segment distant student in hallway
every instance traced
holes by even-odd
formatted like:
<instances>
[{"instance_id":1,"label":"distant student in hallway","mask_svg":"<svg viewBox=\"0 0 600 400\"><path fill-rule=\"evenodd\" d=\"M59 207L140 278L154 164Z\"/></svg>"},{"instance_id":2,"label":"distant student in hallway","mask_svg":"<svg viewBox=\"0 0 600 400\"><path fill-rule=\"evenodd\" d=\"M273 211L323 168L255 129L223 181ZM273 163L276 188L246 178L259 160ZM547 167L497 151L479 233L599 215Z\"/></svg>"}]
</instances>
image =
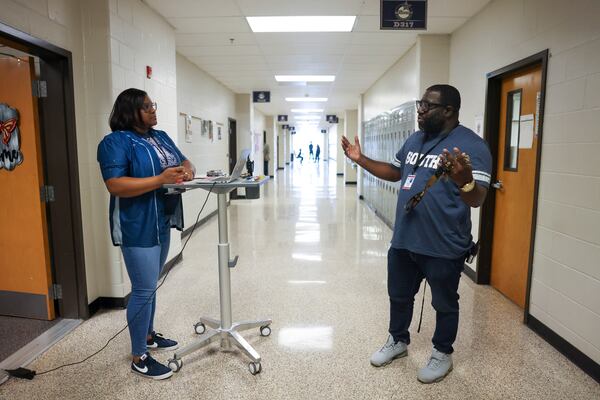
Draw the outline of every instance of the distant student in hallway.
<instances>
[{"instance_id":1,"label":"distant student in hallway","mask_svg":"<svg viewBox=\"0 0 600 400\"><path fill-rule=\"evenodd\" d=\"M309 159L314 159L313 147L312 140L309 144Z\"/></svg>"},{"instance_id":2,"label":"distant student in hallway","mask_svg":"<svg viewBox=\"0 0 600 400\"><path fill-rule=\"evenodd\" d=\"M296 157L296 158L300 159L300 163L302 164L303 162L302 149L299 149L299 151Z\"/></svg>"},{"instance_id":3,"label":"distant student in hallway","mask_svg":"<svg viewBox=\"0 0 600 400\"><path fill-rule=\"evenodd\" d=\"M315 158L315 162L318 162L320 159L320 152L321 152L319 144L316 145Z\"/></svg>"},{"instance_id":4,"label":"distant student in hallway","mask_svg":"<svg viewBox=\"0 0 600 400\"><path fill-rule=\"evenodd\" d=\"M112 241L115 246L120 246L132 287L131 295L126 309L132 348L132 371L148 378L163 379L170 377L173 373L171 369L153 359L149 354L148 350L175 350L179 344L154 331L153 323L156 305L156 288L160 273L165 263L170 243L170 228L174 227L181 231L183 227L182 201L180 195L167 195L161 185L192 180L195 174L195 167L180 151L168 135L163 131L152 129L157 123L156 111L157 107L143 90L127 89L117 96L110 117L110 127L113 132L104 137L98 146L97 157L106 186L110 194L109 218Z\"/></svg>"},{"instance_id":5,"label":"distant student in hallway","mask_svg":"<svg viewBox=\"0 0 600 400\"><path fill-rule=\"evenodd\" d=\"M442 380L452 369L453 344L457 335L459 315L458 290L460 275L472 246L470 207L478 207L484 202L490 182L492 164L490 152L485 141L469 129L459 124L460 95L457 89L448 85L435 85L428 88L417 106L419 130L408 138L391 163L372 160L362 153L358 138L351 144L346 137L342 137L342 147L346 156L380 179L402 183L398 198L393 236L388 255L388 291L390 302L389 336L385 345L371 356L370 363L378 368L406 355L410 339L409 328L413 314L414 298L424 277L431 288L433 306L436 311L436 326L432 341L433 347L431 357L425 366L418 371L417 379L425 384ZM438 169L442 165L447 172L447 179L442 178L429 188L418 204L410 203L413 196L423 191L429 179Z\"/></svg>"}]
</instances>

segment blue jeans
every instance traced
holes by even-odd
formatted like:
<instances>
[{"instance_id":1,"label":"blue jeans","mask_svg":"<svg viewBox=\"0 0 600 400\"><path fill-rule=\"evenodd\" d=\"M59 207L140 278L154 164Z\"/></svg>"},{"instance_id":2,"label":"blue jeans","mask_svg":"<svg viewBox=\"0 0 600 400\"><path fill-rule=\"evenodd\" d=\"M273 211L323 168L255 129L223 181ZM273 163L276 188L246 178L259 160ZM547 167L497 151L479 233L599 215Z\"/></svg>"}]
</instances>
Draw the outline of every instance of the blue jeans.
<instances>
[{"instance_id":1,"label":"blue jeans","mask_svg":"<svg viewBox=\"0 0 600 400\"><path fill-rule=\"evenodd\" d=\"M155 292L160 274L167 257L170 243L169 235L161 245L147 248L141 247L121 247L122 252L132 287L131 294L127 306L127 317L132 347L132 355L140 356L146 353L147 335L153 331L153 322L156 305L156 296Z\"/></svg>"},{"instance_id":2,"label":"blue jeans","mask_svg":"<svg viewBox=\"0 0 600 400\"><path fill-rule=\"evenodd\" d=\"M461 273L464 268L465 256L457 259L445 259L432 257L414 253L401 249L390 248L388 252L388 292L390 300L390 317L389 332L396 342L401 341L409 345L410 339L409 327L413 316L414 298L419 289L421 283L424 277L431 288L432 298L432 305L436 311L436 327L432 341L435 348L444 353L449 354L453 353L453 344L457 335L459 315L459 302L458 287Z\"/></svg>"}]
</instances>

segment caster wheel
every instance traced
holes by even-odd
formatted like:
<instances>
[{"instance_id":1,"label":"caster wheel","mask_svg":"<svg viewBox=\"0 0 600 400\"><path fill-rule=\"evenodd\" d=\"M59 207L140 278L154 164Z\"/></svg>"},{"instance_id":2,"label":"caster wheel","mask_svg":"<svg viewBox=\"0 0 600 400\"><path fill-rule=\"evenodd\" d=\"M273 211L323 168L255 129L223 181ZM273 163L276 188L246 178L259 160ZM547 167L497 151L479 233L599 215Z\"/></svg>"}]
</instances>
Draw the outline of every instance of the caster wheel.
<instances>
[{"instance_id":1,"label":"caster wheel","mask_svg":"<svg viewBox=\"0 0 600 400\"><path fill-rule=\"evenodd\" d=\"M181 369L183 365L183 361L180 359L169 359L168 362L167 366L174 372L177 373Z\"/></svg>"},{"instance_id":2,"label":"caster wheel","mask_svg":"<svg viewBox=\"0 0 600 400\"><path fill-rule=\"evenodd\" d=\"M271 334L271 330L270 326L266 325L268 326L264 326L260 327L260 332L261 336L269 336Z\"/></svg>"},{"instance_id":3,"label":"caster wheel","mask_svg":"<svg viewBox=\"0 0 600 400\"><path fill-rule=\"evenodd\" d=\"M194 327L195 333L200 334L201 334L205 333L206 329L206 326L201 322L199 322L194 325Z\"/></svg>"},{"instance_id":4,"label":"caster wheel","mask_svg":"<svg viewBox=\"0 0 600 400\"><path fill-rule=\"evenodd\" d=\"M252 375L255 375L261 372L262 368L261 367L261 363L259 362L250 362L248 365L249 370Z\"/></svg>"}]
</instances>

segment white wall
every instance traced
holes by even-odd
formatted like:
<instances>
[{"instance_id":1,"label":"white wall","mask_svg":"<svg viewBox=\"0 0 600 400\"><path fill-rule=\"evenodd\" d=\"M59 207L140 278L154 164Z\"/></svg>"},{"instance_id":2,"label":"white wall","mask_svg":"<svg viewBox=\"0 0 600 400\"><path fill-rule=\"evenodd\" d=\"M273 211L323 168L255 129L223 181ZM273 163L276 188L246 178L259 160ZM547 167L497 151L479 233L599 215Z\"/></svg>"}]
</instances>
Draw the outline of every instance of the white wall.
<instances>
[{"instance_id":1,"label":"white wall","mask_svg":"<svg viewBox=\"0 0 600 400\"><path fill-rule=\"evenodd\" d=\"M228 117L235 118L235 97L234 93L182 56L177 53L176 61L178 133L178 144L180 149L195 166L198 174L205 174L208 170L217 169L227 172L229 167L228 158L229 145L228 124ZM186 229L194 224L207 193L203 190L188 191L183 195L184 207L184 219ZM199 130L199 122L197 118L213 121L213 141L209 140L208 135L202 136ZM217 199L216 194L212 194L199 218L202 219L217 209ZM193 134L191 136L191 142L186 142L185 133L185 117L181 113L193 116L192 121ZM217 123L221 123L221 141L218 137Z\"/></svg>"},{"instance_id":2,"label":"white wall","mask_svg":"<svg viewBox=\"0 0 600 400\"><path fill-rule=\"evenodd\" d=\"M343 122L343 134L350 140L354 140L353 138L359 134L358 129L358 110L346 110ZM342 154L343 163L343 167L344 181L346 183L350 182L353 183L357 182L357 166L346 157ZM341 149L341 145L337 146Z\"/></svg>"},{"instance_id":3,"label":"white wall","mask_svg":"<svg viewBox=\"0 0 600 400\"><path fill-rule=\"evenodd\" d=\"M331 124L329 129L329 133L335 137L336 146L336 150L337 150L335 155L336 159L336 175L344 175L344 165L346 162L346 158L342 150L341 145L341 139L344 134L344 118L338 117L338 124Z\"/></svg>"},{"instance_id":4,"label":"white wall","mask_svg":"<svg viewBox=\"0 0 600 400\"><path fill-rule=\"evenodd\" d=\"M381 113L390 111L393 108L407 101L414 100L420 97L418 80L419 74L417 60L417 46L415 45L409 50L381 77L363 94L363 109L364 121L368 121Z\"/></svg>"},{"instance_id":5,"label":"white wall","mask_svg":"<svg viewBox=\"0 0 600 400\"><path fill-rule=\"evenodd\" d=\"M254 108L252 104L252 98L250 94L236 94L235 97L236 122L237 142L237 148L238 152L245 148L252 150L252 127L254 111ZM237 158L237 154L232 157Z\"/></svg>"},{"instance_id":6,"label":"white wall","mask_svg":"<svg viewBox=\"0 0 600 400\"><path fill-rule=\"evenodd\" d=\"M450 35L419 35L417 39L417 53L418 85L417 98L420 98L427 88L435 84L447 83L449 78L449 55Z\"/></svg>"},{"instance_id":7,"label":"white wall","mask_svg":"<svg viewBox=\"0 0 600 400\"><path fill-rule=\"evenodd\" d=\"M542 145L541 171L530 305L531 314L595 361L600 362L600 273L598 266L600 255L600 174L596 164L600 150L600 136L598 132L600 95L600 1L571 0L566 8L561 0L504 0L492 2L451 36L450 83L459 88L462 96L461 123L473 128L475 115L483 115L485 99L487 73L548 48L551 53L548 70L545 117Z\"/></svg>"},{"instance_id":8,"label":"white wall","mask_svg":"<svg viewBox=\"0 0 600 400\"><path fill-rule=\"evenodd\" d=\"M264 167L263 162L264 158L263 153L263 132L269 129L266 116L260 111L258 109L254 109L252 130L253 134L251 157L254 161L254 175L262 175Z\"/></svg>"}]
</instances>

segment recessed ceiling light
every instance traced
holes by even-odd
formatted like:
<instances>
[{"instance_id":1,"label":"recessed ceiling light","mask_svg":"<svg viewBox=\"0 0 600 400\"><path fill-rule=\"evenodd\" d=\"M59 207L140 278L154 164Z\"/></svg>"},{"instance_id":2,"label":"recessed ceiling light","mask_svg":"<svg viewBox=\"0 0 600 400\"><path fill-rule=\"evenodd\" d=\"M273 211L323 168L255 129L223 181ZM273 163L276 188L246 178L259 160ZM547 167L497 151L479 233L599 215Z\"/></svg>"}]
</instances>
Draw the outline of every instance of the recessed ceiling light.
<instances>
[{"instance_id":1,"label":"recessed ceiling light","mask_svg":"<svg viewBox=\"0 0 600 400\"><path fill-rule=\"evenodd\" d=\"M263 16L261 17L246 17L252 31L255 32L350 32L353 28L356 16Z\"/></svg>"},{"instance_id":2,"label":"recessed ceiling light","mask_svg":"<svg viewBox=\"0 0 600 400\"><path fill-rule=\"evenodd\" d=\"M275 75L276 81L281 82L332 82L336 79L334 75Z\"/></svg>"},{"instance_id":3,"label":"recessed ceiling light","mask_svg":"<svg viewBox=\"0 0 600 400\"><path fill-rule=\"evenodd\" d=\"M323 112L323 109L300 109L295 108L291 109L292 114L293 113L319 113Z\"/></svg>"},{"instance_id":4,"label":"recessed ceiling light","mask_svg":"<svg viewBox=\"0 0 600 400\"><path fill-rule=\"evenodd\" d=\"M329 99L328 98L316 97L286 97L285 100L289 102L325 102Z\"/></svg>"}]
</instances>

